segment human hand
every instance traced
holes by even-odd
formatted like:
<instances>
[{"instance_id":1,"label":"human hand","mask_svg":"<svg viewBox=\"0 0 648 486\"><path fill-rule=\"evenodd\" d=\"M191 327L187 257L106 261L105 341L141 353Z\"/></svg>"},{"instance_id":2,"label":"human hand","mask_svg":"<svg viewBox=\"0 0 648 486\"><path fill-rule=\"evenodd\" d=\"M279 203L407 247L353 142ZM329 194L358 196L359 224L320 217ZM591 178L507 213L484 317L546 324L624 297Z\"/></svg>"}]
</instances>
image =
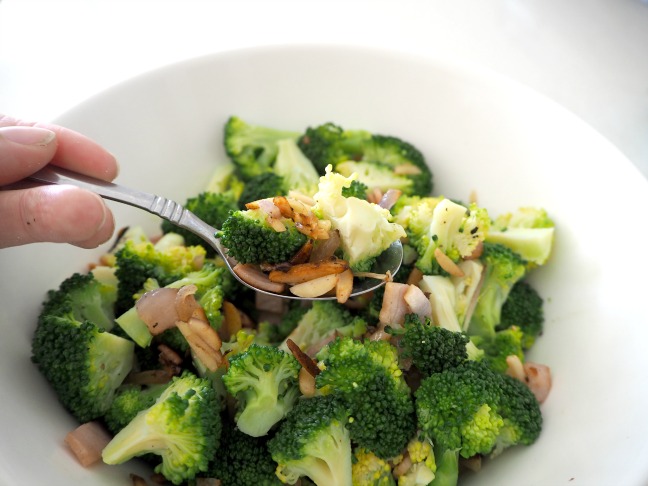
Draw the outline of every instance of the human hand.
<instances>
[{"instance_id":1,"label":"human hand","mask_svg":"<svg viewBox=\"0 0 648 486\"><path fill-rule=\"evenodd\" d=\"M119 172L115 158L98 144L77 132L55 125L36 123L28 123L0 114L0 248L22 245L35 242L66 242L82 248L93 248L108 240L114 232L114 217L99 195L71 186L44 186L20 188L2 188L7 185L20 181L49 163L111 182Z\"/></svg>"}]
</instances>

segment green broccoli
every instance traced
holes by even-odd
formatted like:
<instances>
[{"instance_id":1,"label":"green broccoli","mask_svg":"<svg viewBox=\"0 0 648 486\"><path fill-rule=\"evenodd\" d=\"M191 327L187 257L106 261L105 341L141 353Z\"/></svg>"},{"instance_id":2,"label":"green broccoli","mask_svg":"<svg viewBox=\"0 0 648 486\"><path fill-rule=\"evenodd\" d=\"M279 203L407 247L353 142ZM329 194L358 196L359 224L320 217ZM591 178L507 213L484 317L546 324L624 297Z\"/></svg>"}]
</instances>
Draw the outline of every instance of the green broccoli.
<instances>
[{"instance_id":1,"label":"green broccoli","mask_svg":"<svg viewBox=\"0 0 648 486\"><path fill-rule=\"evenodd\" d=\"M215 228L220 228L230 213L238 209L238 200L230 193L218 193L205 191L194 197L188 198L183 206L190 211L203 221ZM161 227L163 233L176 233L183 237L186 246L195 246L200 245L204 247L207 256L211 257L215 255L215 250L200 237L196 235L192 232L182 228L167 220L162 220Z\"/></svg>"},{"instance_id":2,"label":"green broccoli","mask_svg":"<svg viewBox=\"0 0 648 486\"><path fill-rule=\"evenodd\" d=\"M279 263L287 261L306 243L307 237L298 231L293 221L287 218L278 219L285 227L285 231L277 231L267 220L265 213L259 209L240 210L231 214L224 223L217 235L232 257L240 263Z\"/></svg>"},{"instance_id":3,"label":"green broccoli","mask_svg":"<svg viewBox=\"0 0 648 486\"><path fill-rule=\"evenodd\" d=\"M313 127L308 127L298 140L298 145L302 151L317 169L320 175L324 175L327 165L335 167L340 163L349 160L360 160L362 153L362 144L371 139L371 135L368 131L360 130L346 130L333 123L329 122Z\"/></svg>"},{"instance_id":4,"label":"green broccoli","mask_svg":"<svg viewBox=\"0 0 648 486\"><path fill-rule=\"evenodd\" d=\"M179 377L174 378L152 406L138 413L132 421L118 433L114 437L101 453L105 464L120 464L134 457L152 453L161 456L161 463L155 467L155 472L159 473L174 484L179 484L192 479L199 473L207 471L210 460L214 457L219 445L221 430L221 421L214 393L208 381L186 371Z\"/></svg>"},{"instance_id":5,"label":"green broccoli","mask_svg":"<svg viewBox=\"0 0 648 486\"><path fill-rule=\"evenodd\" d=\"M265 172L250 179L246 184L242 192L238 201L238 205L239 209L245 209L247 203L253 202L263 199L272 198L286 194L283 176L282 177L273 172Z\"/></svg>"},{"instance_id":6,"label":"green broccoli","mask_svg":"<svg viewBox=\"0 0 648 486\"><path fill-rule=\"evenodd\" d=\"M134 360L134 346L133 342L105 331L90 321L79 321L70 313L66 315L41 315L32 340L32 360L52 387L62 405L80 422L87 422L103 416L109 408L116 391L132 368Z\"/></svg>"},{"instance_id":7,"label":"green broccoli","mask_svg":"<svg viewBox=\"0 0 648 486\"><path fill-rule=\"evenodd\" d=\"M354 179L348 187L343 187L342 192L342 196L347 197L355 197L359 199L366 199L367 195L368 187L363 183L359 181Z\"/></svg>"},{"instance_id":8,"label":"green broccoli","mask_svg":"<svg viewBox=\"0 0 648 486\"><path fill-rule=\"evenodd\" d=\"M149 386L137 385L124 385L117 390L110 407L104 416L104 420L108 429L111 433L116 434L133 420L138 413L151 407L159 397L166 387L166 385L153 385Z\"/></svg>"},{"instance_id":9,"label":"green broccoli","mask_svg":"<svg viewBox=\"0 0 648 486\"><path fill-rule=\"evenodd\" d=\"M298 141L298 145L318 170L320 174L324 174L326 166L331 165L335 171L348 176L353 172L358 172L359 180L371 188L377 187L384 190L391 189L401 189L405 194L427 196L433 191L433 176L421 152L411 144L396 137L374 134L364 130L346 130L332 123L326 123L322 125L308 128ZM348 162L359 162L358 166L350 167Z\"/></svg>"},{"instance_id":10,"label":"green broccoli","mask_svg":"<svg viewBox=\"0 0 648 486\"><path fill-rule=\"evenodd\" d=\"M460 365L429 376L423 379L415 394L416 411L419 429L438 447L441 454L445 451L457 451L461 457L468 458L478 454L484 455L501 452L504 448L519 444L529 445L537 439L541 430L542 420L538 403L531 391L522 382L496 372L480 361L466 361Z\"/></svg>"},{"instance_id":11,"label":"green broccoli","mask_svg":"<svg viewBox=\"0 0 648 486\"><path fill-rule=\"evenodd\" d=\"M512 288L502 307L500 321L495 330L500 330L516 326L521 330L524 335L522 341L522 345L525 350L530 349L542 332L544 323L544 311L543 307L544 303L543 299L535 288L528 282L524 280L517 282Z\"/></svg>"},{"instance_id":12,"label":"green broccoli","mask_svg":"<svg viewBox=\"0 0 648 486\"><path fill-rule=\"evenodd\" d=\"M266 435L274 425L281 421L292 408L299 394L298 375L301 367L293 355L271 346L252 344L248 349L229 358L229 367L222 379L228 392L238 400L235 420L239 429L250 436L257 437Z\"/></svg>"},{"instance_id":13,"label":"green broccoli","mask_svg":"<svg viewBox=\"0 0 648 486\"><path fill-rule=\"evenodd\" d=\"M297 304L289 304L289 307L285 314L282 315L279 323L273 323L266 321L262 321L257 324L257 331L255 341L260 344L267 344L278 345L284 342L286 339L294 330L298 325L304 315L310 308L301 304L300 301L291 301Z\"/></svg>"},{"instance_id":14,"label":"green broccoli","mask_svg":"<svg viewBox=\"0 0 648 486\"><path fill-rule=\"evenodd\" d=\"M352 440L360 447L370 450L382 459L389 459L401 453L415 432L414 406L410 390L398 365L398 353L396 348L387 341L361 341L350 338L337 338L319 351L317 356L322 370L315 378L316 387L323 394L328 394L342 398L351 416L348 427Z\"/></svg>"},{"instance_id":15,"label":"green broccoli","mask_svg":"<svg viewBox=\"0 0 648 486\"><path fill-rule=\"evenodd\" d=\"M115 254L115 274L119 282L118 287L115 315L120 315L130 309L134 304L146 281L151 278L155 279L161 287L181 278L188 273L201 268L206 253L203 246L190 246L186 247L181 245L161 249L149 241L140 241L128 240Z\"/></svg>"},{"instance_id":16,"label":"green broccoli","mask_svg":"<svg viewBox=\"0 0 648 486\"><path fill-rule=\"evenodd\" d=\"M352 482L354 486L396 486L396 482L391 469L389 462L380 458L373 453L362 448L355 448L354 453L352 467Z\"/></svg>"},{"instance_id":17,"label":"green broccoli","mask_svg":"<svg viewBox=\"0 0 648 486\"><path fill-rule=\"evenodd\" d=\"M484 242L482 255L480 259L484 265L483 283L479 292L477 303L468 328L468 334L490 339L494 336L496 327L500 324L502 307L514 285L526 275L526 261L507 247L501 244Z\"/></svg>"},{"instance_id":18,"label":"green broccoli","mask_svg":"<svg viewBox=\"0 0 648 486\"><path fill-rule=\"evenodd\" d=\"M310 307L304 312L297 310L293 318L301 316L293 330L284 341L280 344L279 348L288 352L287 339L289 338L308 354L313 354L310 348L318 348L322 342L326 341L334 335L346 336L358 338L367 331L367 322L359 316L354 316L346 308L335 301L329 300L313 301Z\"/></svg>"},{"instance_id":19,"label":"green broccoli","mask_svg":"<svg viewBox=\"0 0 648 486\"><path fill-rule=\"evenodd\" d=\"M407 444L407 453L411 465L398 477L398 486L426 486L433 483L432 482L436 477L437 466L432 443L429 439L420 436L416 436Z\"/></svg>"},{"instance_id":20,"label":"green broccoli","mask_svg":"<svg viewBox=\"0 0 648 486\"><path fill-rule=\"evenodd\" d=\"M455 332L432 324L429 318L421 319L417 314L407 314L405 318L400 343L403 349L403 357L409 357L420 372L425 376L457 366L468 358L468 353L466 347L469 341L468 336L462 332Z\"/></svg>"},{"instance_id":21,"label":"green broccoli","mask_svg":"<svg viewBox=\"0 0 648 486\"><path fill-rule=\"evenodd\" d=\"M479 348L484 351L483 359L494 371L505 374L508 368L507 356L517 356L523 363L525 358L523 345L524 333L516 326L512 326L497 332L489 338L476 337L474 341Z\"/></svg>"},{"instance_id":22,"label":"green broccoli","mask_svg":"<svg viewBox=\"0 0 648 486\"><path fill-rule=\"evenodd\" d=\"M478 207L473 203L466 207L444 198L438 201L434 198L421 198L418 204L411 207L406 211L407 223L407 233L411 243L416 249L419 256L416 265L425 275L446 275L436 259L435 251L438 249L456 263L462 259L472 255L480 243L484 241L490 222L486 209ZM401 218L406 217L401 213Z\"/></svg>"},{"instance_id":23,"label":"green broccoli","mask_svg":"<svg viewBox=\"0 0 648 486\"><path fill-rule=\"evenodd\" d=\"M284 185L284 194L288 194L289 190L294 190L310 196L314 194L317 190L319 181L319 174L309 159L303 153L298 146L295 139L290 138L277 141L278 151L275 163L273 169L276 174L282 177Z\"/></svg>"},{"instance_id":24,"label":"green broccoli","mask_svg":"<svg viewBox=\"0 0 648 486\"><path fill-rule=\"evenodd\" d=\"M218 450L205 476L212 478L219 479L224 486L281 486L281 482L275 474L276 464L272 459L267 447L268 437L253 437L246 434L235 427L225 416L222 420L223 426L221 437L221 443L227 445Z\"/></svg>"},{"instance_id":25,"label":"green broccoli","mask_svg":"<svg viewBox=\"0 0 648 486\"><path fill-rule=\"evenodd\" d=\"M227 121L224 128L224 146L227 154L233 162L240 177L246 182L253 177L265 172L271 171L276 160L279 149L277 142L281 140L291 139L296 141L299 137L299 133L250 124L236 116L231 116Z\"/></svg>"},{"instance_id":26,"label":"green broccoli","mask_svg":"<svg viewBox=\"0 0 648 486\"><path fill-rule=\"evenodd\" d=\"M340 400L333 396L317 396L312 398L300 399L283 422L282 421L276 434L267 444L273 459L277 464L276 474L283 483L294 484L301 476L306 476L318 486L352 486L352 456L351 441L347 425L349 417L346 407Z\"/></svg>"},{"instance_id":27,"label":"green broccoli","mask_svg":"<svg viewBox=\"0 0 648 486\"><path fill-rule=\"evenodd\" d=\"M313 208L313 212L322 219L331 220L332 229L339 231L343 257L355 271L368 271L374 259L396 241L405 236L405 232L401 226L391 222L391 214L388 210L370 202L354 197L343 197L342 190L350 187L354 177L346 177L334 172L328 167L325 174L320 180L318 192L313 196L316 204Z\"/></svg>"},{"instance_id":28,"label":"green broccoli","mask_svg":"<svg viewBox=\"0 0 648 486\"><path fill-rule=\"evenodd\" d=\"M532 207L523 207L515 211L501 215L494 220L487 238L488 242L503 244L517 253L526 261L529 268L533 268L545 264L550 256L552 251L555 229L555 224L544 209Z\"/></svg>"},{"instance_id":29,"label":"green broccoli","mask_svg":"<svg viewBox=\"0 0 648 486\"><path fill-rule=\"evenodd\" d=\"M75 273L60 284L58 289L49 291L41 312L41 317L48 316L70 316L75 320L81 322L88 320L103 330L110 331L114 325L114 307L117 297L117 287L116 283L98 280L93 272L87 273Z\"/></svg>"}]
</instances>

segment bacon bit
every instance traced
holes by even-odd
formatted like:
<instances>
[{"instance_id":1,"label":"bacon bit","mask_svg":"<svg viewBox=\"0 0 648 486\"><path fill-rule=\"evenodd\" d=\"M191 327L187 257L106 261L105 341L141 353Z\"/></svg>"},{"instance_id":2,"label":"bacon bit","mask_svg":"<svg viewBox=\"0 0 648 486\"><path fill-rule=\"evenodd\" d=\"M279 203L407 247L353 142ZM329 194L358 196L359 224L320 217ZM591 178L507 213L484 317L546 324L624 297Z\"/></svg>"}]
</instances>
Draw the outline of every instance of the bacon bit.
<instances>
[{"instance_id":1,"label":"bacon bit","mask_svg":"<svg viewBox=\"0 0 648 486\"><path fill-rule=\"evenodd\" d=\"M278 294L285 292L285 286L286 285L270 281L267 275L262 272L259 268L251 264L238 264L233 267L234 272L240 279L258 289Z\"/></svg>"},{"instance_id":2,"label":"bacon bit","mask_svg":"<svg viewBox=\"0 0 648 486\"><path fill-rule=\"evenodd\" d=\"M420 168L413 164L405 163L406 164L401 164L395 167L393 171L397 175L418 175L422 173Z\"/></svg>"},{"instance_id":3,"label":"bacon bit","mask_svg":"<svg viewBox=\"0 0 648 486\"><path fill-rule=\"evenodd\" d=\"M129 374L123 383L130 384L143 385L164 384L169 382L175 374L170 371L172 370L164 369L158 370L148 370Z\"/></svg>"},{"instance_id":4,"label":"bacon bit","mask_svg":"<svg viewBox=\"0 0 648 486\"><path fill-rule=\"evenodd\" d=\"M532 391L539 403L543 403L546 399L551 389L552 383L551 371L549 367L545 365L530 362L524 363L524 369L526 376L526 382L530 389Z\"/></svg>"},{"instance_id":5,"label":"bacon bit","mask_svg":"<svg viewBox=\"0 0 648 486\"><path fill-rule=\"evenodd\" d=\"M314 396L316 391L315 378L306 368L302 367L299 372L298 377L299 388L302 395L308 398Z\"/></svg>"},{"instance_id":6,"label":"bacon bit","mask_svg":"<svg viewBox=\"0 0 648 486\"><path fill-rule=\"evenodd\" d=\"M309 281L328 275L341 273L349 269L348 263L344 260L334 258L329 260L315 263L305 263L291 266L287 271L276 270L271 271L268 277L271 282L291 284L297 284Z\"/></svg>"},{"instance_id":7,"label":"bacon bit","mask_svg":"<svg viewBox=\"0 0 648 486\"><path fill-rule=\"evenodd\" d=\"M464 276L464 272L458 267L456 263L445 254L441 249L437 247L434 252L435 258L443 270L449 273L451 276L462 277Z\"/></svg>"},{"instance_id":8,"label":"bacon bit","mask_svg":"<svg viewBox=\"0 0 648 486\"><path fill-rule=\"evenodd\" d=\"M336 298L338 303L342 304L346 303L350 296L353 290L353 285L354 277L352 271L348 269L341 273L340 272L336 288Z\"/></svg>"},{"instance_id":9,"label":"bacon bit","mask_svg":"<svg viewBox=\"0 0 648 486\"><path fill-rule=\"evenodd\" d=\"M367 201L368 201L375 204L379 204L382 199L383 195L383 191L379 188L378 187L374 187L367 191Z\"/></svg>"},{"instance_id":10,"label":"bacon bit","mask_svg":"<svg viewBox=\"0 0 648 486\"><path fill-rule=\"evenodd\" d=\"M129 477L131 478L133 486L147 486L147 482L140 476L130 472Z\"/></svg>"},{"instance_id":11,"label":"bacon bit","mask_svg":"<svg viewBox=\"0 0 648 486\"><path fill-rule=\"evenodd\" d=\"M304 369L313 377L317 376L321 371L318 367L315 361L303 351L301 349L292 339L288 338L286 341L286 345L291 352Z\"/></svg>"},{"instance_id":12,"label":"bacon bit","mask_svg":"<svg viewBox=\"0 0 648 486\"><path fill-rule=\"evenodd\" d=\"M338 274L330 274L295 285L289 288L289 289L294 295L305 298L312 298L319 297L334 289L337 284L338 278Z\"/></svg>"},{"instance_id":13,"label":"bacon bit","mask_svg":"<svg viewBox=\"0 0 648 486\"><path fill-rule=\"evenodd\" d=\"M111 440L111 435L96 421L84 423L66 435L64 442L70 449L83 467L88 467L101 460L101 452Z\"/></svg>"},{"instance_id":14,"label":"bacon bit","mask_svg":"<svg viewBox=\"0 0 648 486\"><path fill-rule=\"evenodd\" d=\"M228 341L239 331L242 329L242 321L240 313L236 307L230 301L223 301L222 307L223 315L223 324L219 330L220 333L223 340Z\"/></svg>"}]
</instances>

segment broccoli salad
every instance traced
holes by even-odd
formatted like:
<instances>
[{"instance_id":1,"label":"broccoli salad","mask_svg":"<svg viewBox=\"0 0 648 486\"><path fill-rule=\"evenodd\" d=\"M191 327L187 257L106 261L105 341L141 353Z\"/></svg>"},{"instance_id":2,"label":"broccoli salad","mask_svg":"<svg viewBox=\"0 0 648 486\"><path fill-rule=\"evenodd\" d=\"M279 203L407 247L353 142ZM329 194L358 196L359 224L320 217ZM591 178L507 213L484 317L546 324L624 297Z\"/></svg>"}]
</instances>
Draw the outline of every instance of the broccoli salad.
<instances>
[{"instance_id":1,"label":"broccoli salad","mask_svg":"<svg viewBox=\"0 0 648 486\"><path fill-rule=\"evenodd\" d=\"M319 486L454 485L512 447L531 446L540 435L543 421L541 407L551 388L551 368L526 358L544 328L543 299L528 277L550 260L555 226L544 208L520 206L495 216L477 202L447 197L434 190L432 170L417 147L401 139L326 123L295 131L255 125L233 115L224 125L224 147L229 160L215 170L204 191L189 198L184 206L214 227L244 280L307 298L288 299L251 290L230 273L221 256L194 235L165 221L156 235L147 234L136 225L121 232L112 248L83 272L75 272L45 297L33 337L32 358L63 406L80 424L64 440L82 465L119 464L135 459L151 466L150 478L131 474L133 484L218 485L314 484ZM404 245L404 261L396 275L373 273L375 259L396 240ZM354 278L381 278L385 284L368 294L350 296Z\"/></svg>"}]
</instances>

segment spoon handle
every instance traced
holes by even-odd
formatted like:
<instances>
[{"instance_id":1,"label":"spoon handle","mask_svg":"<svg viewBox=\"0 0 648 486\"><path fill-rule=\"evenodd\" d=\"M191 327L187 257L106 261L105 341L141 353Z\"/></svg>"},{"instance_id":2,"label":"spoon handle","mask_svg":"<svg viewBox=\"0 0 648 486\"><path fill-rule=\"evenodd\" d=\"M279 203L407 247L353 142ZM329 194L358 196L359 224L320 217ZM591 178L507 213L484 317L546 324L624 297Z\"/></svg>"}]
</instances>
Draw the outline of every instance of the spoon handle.
<instances>
[{"instance_id":1,"label":"spoon handle","mask_svg":"<svg viewBox=\"0 0 648 486\"><path fill-rule=\"evenodd\" d=\"M169 199L84 175L60 168L51 166L47 166L37 172L29 176L29 179L42 183L53 184L68 184L94 192L104 198L122 203L142 209L169 221L199 236L210 243L221 255L225 255L224 250L219 240L215 237L216 229L207 224L181 205Z\"/></svg>"}]
</instances>

